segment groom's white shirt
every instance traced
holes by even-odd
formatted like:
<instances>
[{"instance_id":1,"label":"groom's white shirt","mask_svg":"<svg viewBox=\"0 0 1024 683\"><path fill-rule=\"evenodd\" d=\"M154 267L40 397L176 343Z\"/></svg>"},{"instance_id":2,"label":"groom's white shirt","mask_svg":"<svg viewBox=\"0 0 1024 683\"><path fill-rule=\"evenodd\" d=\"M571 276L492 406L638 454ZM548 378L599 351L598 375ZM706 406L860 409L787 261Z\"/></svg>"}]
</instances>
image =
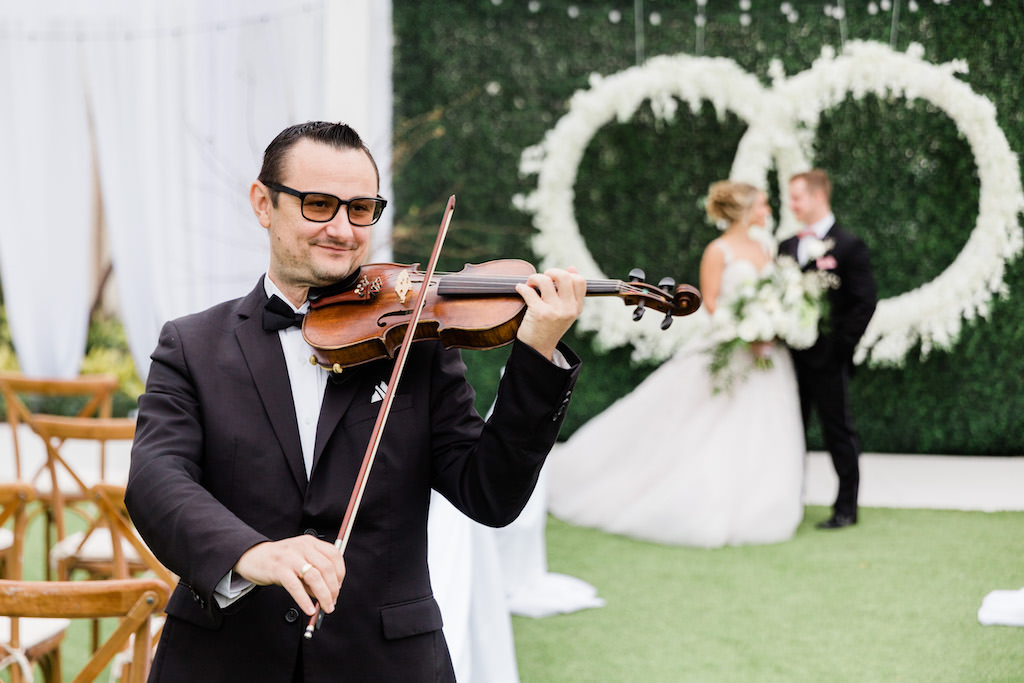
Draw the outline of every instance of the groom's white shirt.
<instances>
[{"instance_id":1,"label":"groom's white shirt","mask_svg":"<svg viewBox=\"0 0 1024 683\"><path fill-rule=\"evenodd\" d=\"M814 232L813 239L823 240L835 223L835 218L833 213L829 212L826 216L814 223L807 226L806 229ZM809 235L801 238L798 244L797 253L798 261L801 266L804 266L808 260L807 252L809 241L813 237Z\"/></svg>"}]
</instances>

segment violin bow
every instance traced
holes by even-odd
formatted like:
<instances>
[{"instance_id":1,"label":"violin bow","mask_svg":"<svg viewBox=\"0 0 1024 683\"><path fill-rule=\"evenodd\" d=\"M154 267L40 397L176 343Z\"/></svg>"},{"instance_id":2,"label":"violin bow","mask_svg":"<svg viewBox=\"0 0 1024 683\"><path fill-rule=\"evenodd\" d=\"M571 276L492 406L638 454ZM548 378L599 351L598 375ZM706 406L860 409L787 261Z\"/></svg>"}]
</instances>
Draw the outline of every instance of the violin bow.
<instances>
[{"instance_id":1,"label":"violin bow","mask_svg":"<svg viewBox=\"0 0 1024 683\"><path fill-rule=\"evenodd\" d=\"M402 342L399 348L386 390L344 515L335 545L339 552L344 555L367 483L369 473L373 465L396 392L425 302L427 292L435 271L441 248L451 221L455 203L455 195L451 195L447 203L427 268L424 274L421 287L414 304L413 311ZM305 639L311 639L315 630L319 627L325 614L319 604L315 615L311 616L304 633Z\"/></svg>"}]
</instances>

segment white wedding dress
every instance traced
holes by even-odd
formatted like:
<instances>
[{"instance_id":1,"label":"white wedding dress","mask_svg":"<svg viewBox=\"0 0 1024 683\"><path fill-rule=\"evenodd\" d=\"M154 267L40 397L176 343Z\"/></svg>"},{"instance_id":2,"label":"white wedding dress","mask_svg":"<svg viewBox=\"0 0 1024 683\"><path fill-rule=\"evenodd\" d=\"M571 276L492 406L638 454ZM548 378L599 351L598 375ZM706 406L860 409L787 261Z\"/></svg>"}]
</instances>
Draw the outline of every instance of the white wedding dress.
<instances>
[{"instance_id":1,"label":"white wedding dress","mask_svg":"<svg viewBox=\"0 0 1024 683\"><path fill-rule=\"evenodd\" d=\"M707 341L694 339L632 391L581 427L568 441L557 446L548 460L549 510L555 516L570 523L662 543L704 547L781 542L790 538L803 517L802 494L805 446L796 381L788 349L777 343L771 347L772 369L753 369L750 354L744 350L734 353L732 361L750 366L743 379L736 381L730 392L712 393ZM753 263L733 258L723 242L725 256L719 305L725 306L731 293L759 274Z\"/></svg>"}]
</instances>

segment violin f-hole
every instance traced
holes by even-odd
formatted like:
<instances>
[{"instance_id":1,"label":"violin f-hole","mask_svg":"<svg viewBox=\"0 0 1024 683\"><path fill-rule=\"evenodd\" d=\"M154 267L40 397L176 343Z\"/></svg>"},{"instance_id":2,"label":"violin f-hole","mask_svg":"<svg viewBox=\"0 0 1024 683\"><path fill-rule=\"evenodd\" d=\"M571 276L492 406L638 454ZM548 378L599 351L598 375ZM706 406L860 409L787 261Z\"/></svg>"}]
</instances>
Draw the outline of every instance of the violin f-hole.
<instances>
[{"instance_id":1,"label":"violin f-hole","mask_svg":"<svg viewBox=\"0 0 1024 683\"><path fill-rule=\"evenodd\" d=\"M378 317L376 325L382 328L387 326L388 322L384 319L391 317L402 316L408 316L412 314L411 308L406 310L391 311L385 313Z\"/></svg>"}]
</instances>

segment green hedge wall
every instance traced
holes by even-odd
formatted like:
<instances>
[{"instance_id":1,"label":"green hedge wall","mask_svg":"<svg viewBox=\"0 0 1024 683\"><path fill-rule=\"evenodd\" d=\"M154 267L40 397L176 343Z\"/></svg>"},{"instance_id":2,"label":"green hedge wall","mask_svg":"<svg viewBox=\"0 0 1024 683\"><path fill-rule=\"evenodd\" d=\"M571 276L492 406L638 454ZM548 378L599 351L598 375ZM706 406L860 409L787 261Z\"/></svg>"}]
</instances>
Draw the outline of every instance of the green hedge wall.
<instances>
[{"instance_id":1,"label":"green hedge wall","mask_svg":"<svg viewBox=\"0 0 1024 683\"><path fill-rule=\"evenodd\" d=\"M684 53L729 57L767 84L769 61L779 58L789 75L807 69L826 44L840 49L842 39L893 42L897 50L919 42L930 62L966 59L971 71L963 79L997 106L999 124L1016 152L1024 150L1024 90L1019 68L1024 38L1024 9L1017 0L937 2L918 0L915 12L901 1L893 37L893 14L876 3L849 2L843 23L825 14L826 2L752 2L745 13L738 2L717 0L707 3L703 30L697 25L698 3L646 0L642 3L497 0L394 0L396 259L426 262L446 197L456 193L459 202L440 267L456 271L465 263L512 256L537 261L530 248L531 218L513 208L512 196L532 190L536 179L518 174L520 152L539 141L567 110L567 99L595 73L609 75L637 64L638 46L635 8L642 7L643 56ZM962 248L977 218L979 185L971 150L948 118L927 102L851 97L822 116L815 144L815 163L830 170L835 182L834 212L869 243L882 297L913 289L942 273ZM700 252L716 232L705 220L700 202L711 181L727 176L745 124L731 114L719 119L708 104L696 116L683 106L672 125L658 121L643 107L629 123L607 125L593 139L577 174L575 214L588 247L606 274L622 278L633 266L643 266L652 282L667 274L696 285ZM989 320L967 325L953 352L936 351L923 360L913 351L903 369L861 368L852 384L854 415L866 450L878 452L1005 454L1024 453L1024 355L1017 352L1024 341L1023 265L1018 260L1007 269L1011 298L996 303ZM563 437L632 388L654 368L630 363L628 348L597 354L588 335L573 334L570 341L586 361ZM491 400L505 351L465 353L483 409ZM791 23L780 7L790 5L800 16ZM634 425L639 429L679 429L679 425ZM820 434L812 430L810 447L821 448Z\"/></svg>"}]
</instances>

